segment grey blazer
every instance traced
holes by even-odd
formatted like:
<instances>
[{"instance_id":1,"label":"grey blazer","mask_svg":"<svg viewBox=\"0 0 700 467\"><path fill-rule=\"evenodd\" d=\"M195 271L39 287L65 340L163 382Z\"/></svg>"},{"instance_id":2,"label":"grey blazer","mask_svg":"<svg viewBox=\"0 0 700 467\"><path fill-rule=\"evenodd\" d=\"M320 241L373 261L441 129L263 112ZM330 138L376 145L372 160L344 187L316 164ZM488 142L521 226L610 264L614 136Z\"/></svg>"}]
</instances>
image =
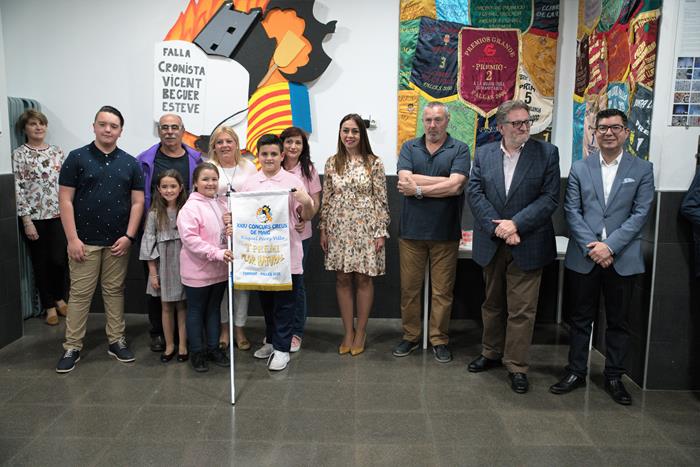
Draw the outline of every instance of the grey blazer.
<instances>
[{"instance_id":1,"label":"grey blazer","mask_svg":"<svg viewBox=\"0 0 700 467\"><path fill-rule=\"evenodd\" d=\"M599 154L595 152L583 160L576 161L572 166L569 177L564 208L571 235L565 259L565 266L574 271L585 274L591 271L595 264L588 255L587 244L594 241L600 241L604 225L607 236L605 242L614 254L613 267L618 274L626 276L645 272L641 248L641 231L649 215L654 195L653 167L651 163L624 152L606 204L604 198L602 175Z\"/></svg>"},{"instance_id":2,"label":"grey blazer","mask_svg":"<svg viewBox=\"0 0 700 467\"><path fill-rule=\"evenodd\" d=\"M543 267L556 258L556 245L551 217L559 203L560 177L558 150L556 146L539 140L529 139L522 149L507 197L505 193L503 158L500 141L477 147L468 186L468 199L474 218L473 247L473 260L482 267L489 264L503 240L495 236L495 219L512 219L517 227L522 242L510 249L515 263L520 269L527 271Z\"/></svg>"}]
</instances>

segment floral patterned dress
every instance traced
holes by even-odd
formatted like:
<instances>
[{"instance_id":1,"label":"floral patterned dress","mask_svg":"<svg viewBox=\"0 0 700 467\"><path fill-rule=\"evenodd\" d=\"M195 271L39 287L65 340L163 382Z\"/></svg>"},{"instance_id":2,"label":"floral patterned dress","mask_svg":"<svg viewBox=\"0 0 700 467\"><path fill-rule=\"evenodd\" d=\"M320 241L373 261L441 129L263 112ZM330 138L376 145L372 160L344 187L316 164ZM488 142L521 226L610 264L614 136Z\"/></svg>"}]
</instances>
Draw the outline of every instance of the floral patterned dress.
<instances>
[{"instance_id":1,"label":"floral patterned dress","mask_svg":"<svg viewBox=\"0 0 700 467\"><path fill-rule=\"evenodd\" d=\"M343 175L336 174L334 157L329 158L325 166L322 204L320 216L319 229L325 229L328 239L328 251L325 257L325 268L346 273L355 272L373 276L383 275L385 271L385 248L375 251L374 238L389 237L387 229L390 219L388 208L385 173L383 164L379 158L374 159L369 174L361 160L349 160Z\"/></svg>"}]
</instances>

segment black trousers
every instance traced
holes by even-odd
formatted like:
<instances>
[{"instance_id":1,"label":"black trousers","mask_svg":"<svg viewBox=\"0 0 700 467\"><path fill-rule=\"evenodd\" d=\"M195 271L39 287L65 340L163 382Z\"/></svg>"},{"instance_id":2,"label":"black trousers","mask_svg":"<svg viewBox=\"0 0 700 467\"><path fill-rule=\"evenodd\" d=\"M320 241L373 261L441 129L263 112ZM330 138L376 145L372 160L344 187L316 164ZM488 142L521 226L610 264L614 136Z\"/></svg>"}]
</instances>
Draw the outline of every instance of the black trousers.
<instances>
[{"instance_id":1,"label":"black trousers","mask_svg":"<svg viewBox=\"0 0 700 467\"><path fill-rule=\"evenodd\" d=\"M146 303L146 307L149 319L150 325L151 326L149 332L151 337L159 336L163 337L162 319L162 309L160 297L155 297L145 293ZM146 281L150 280L149 279L148 261L141 261L143 266ZM139 255L141 244L141 236L134 247L135 254ZM176 333L175 332L177 338L177 331Z\"/></svg>"},{"instance_id":2,"label":"black trousers","mask_svg":"<svg viewBox=\"0 0 700 467\"><path fill-rule=\"evenodd\" d=\"M608 378L619 378L625 373L624 362L628 350L629 332L628 319L636 275L628 276L620 276L612 266L605 268L596 265L590 273L582 274L569 270L575 303L569 320L570 328L570 345L567 370L580 377L585 377L588 371L587 365L592 324L595 320L597 325L601 291L604 298L606 323L605 335L606 357L604 375Z\"/></svg>"},{"instance_id":3,"label":"black trousers","mask_svg":"<svg viewBox=\"0 0 700 467\"><path fill-rule=\"evenodd\" d=\"M69 279L67 249L67 241L59 218L41 220L34 220L33 223L39 236L38 240L30 240L24 235L27 241L35 277L36 286L39 292L42 308L46 309L54 307L57 300L67 298L67 291L69 287Z\"/></svg>"}]
</instances>

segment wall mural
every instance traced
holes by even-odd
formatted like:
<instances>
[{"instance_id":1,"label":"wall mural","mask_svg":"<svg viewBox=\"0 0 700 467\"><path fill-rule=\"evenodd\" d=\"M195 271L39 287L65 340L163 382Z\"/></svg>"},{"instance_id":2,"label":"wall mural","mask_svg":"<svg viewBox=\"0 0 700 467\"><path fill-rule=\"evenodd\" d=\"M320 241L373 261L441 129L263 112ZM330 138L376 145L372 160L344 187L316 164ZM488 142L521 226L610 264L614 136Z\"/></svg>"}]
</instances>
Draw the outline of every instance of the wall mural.
<instances>
[{"instance_id":1,"label":"wall mural","mask_svg":"<svg viewBox=\"0 0 700 467\"><path fill-rule=\"evenodd\" d=\"M594 125L595 116L598 111L608 108L620 109L629 115L630 136L626 146L628 153L648 160L655 75L658 31L662 0L579 0L576 60L576 78L574 98L573 132L574 136L572 157L574 161L585 157L597 149L594 133L589 128Z\"/></svg>"},{"instance_id":2,"label":"wall mural","mask_svg":"<svg viewBox=\"0 0 700 467\"><path fill-rule=\"evenodd\" d=\"M550 134L554 101L554 74L556 63L559 17L559 0L400 0L400 33L398 104L398 149L407 140L422 134L422 109L428 101L437 100L447 104L451 115L448 130L452 136L469 144L472 154L477 146L500 139L493 116L499 103L515 97L529 103L534 123L530 132L548 140Z\"/></svg>"},{"instance_id":3,"label":"wall mural","mask_svg":"<svg viewBox=\"0 0 700 467\"><path fill-rule=\"evenodd\" d=\"M331 59L322 49L322 40L335 32L336 21L321 23L313 15L314 0L191 0L162 41L154 46L154 98L153 117L156 122L163 113L172 112L182 116L187 132L185 142L203 151L207 151L209 134L222 123L235 127L242 147L254 154L257 140L265 133L278 133L290 126L297 126L311 134L312 128L307 83L316 80L329 66Z\"/></svg>"}]
</instances>

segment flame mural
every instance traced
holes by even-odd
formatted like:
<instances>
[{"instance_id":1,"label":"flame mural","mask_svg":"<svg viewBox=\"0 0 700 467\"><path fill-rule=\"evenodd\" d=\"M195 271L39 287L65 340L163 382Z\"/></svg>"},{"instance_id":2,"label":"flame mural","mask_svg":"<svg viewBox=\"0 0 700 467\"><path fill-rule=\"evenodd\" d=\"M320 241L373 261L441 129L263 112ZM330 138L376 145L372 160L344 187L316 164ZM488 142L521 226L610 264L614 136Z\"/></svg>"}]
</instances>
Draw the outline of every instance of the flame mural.
<instances>
[{"instance_id":1,"label":"flame mural","mask_svg":"<svg viewBox=\"0 0 700 467\"><path fill-rule=\"evenodd\" d=\"M308 132L312 132L308 88L303 84L317 79L330 64L331 58L323 52L322 41L327 35L335 32L336 21L321 23L313 15L314 0L237 0L233 2L221 0L191 0L165 36L165 41L184 41L196 44L208 55L230 58L241 64L251 74L247 89L249 100L245 149L254 154L257 141L264 133L278 133L289 126L297 126ZM208 144L208 135L196 135L187 133L184 140L188 144L206 152Z\"/></svg>"}]
</instances>

